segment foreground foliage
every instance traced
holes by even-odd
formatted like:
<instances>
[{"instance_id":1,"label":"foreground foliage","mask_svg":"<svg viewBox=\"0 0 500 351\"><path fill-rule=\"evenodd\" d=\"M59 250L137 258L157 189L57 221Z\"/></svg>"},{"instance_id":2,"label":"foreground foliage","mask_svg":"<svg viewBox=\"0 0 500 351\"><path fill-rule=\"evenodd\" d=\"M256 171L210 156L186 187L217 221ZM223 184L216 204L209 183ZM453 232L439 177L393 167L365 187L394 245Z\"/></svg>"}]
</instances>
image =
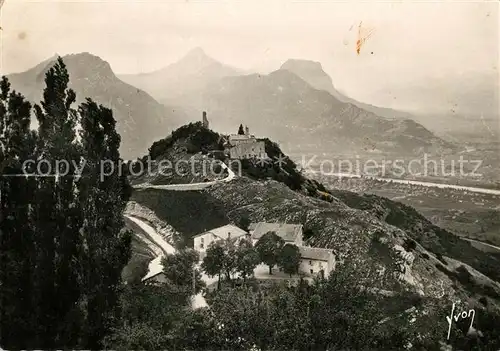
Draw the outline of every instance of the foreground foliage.
<instances>
[{"instance_id":1,"label":"foreground foliage","mask_svg":"<svg viewBox=\"0 0 500 351\"><path fill-rule=\"evenodd\" d=\"M120 172L119 152L120 138L115 129L115 122L111 110L98 105L89 99L76 110L72 107L76 99L75 93L68 88L69 78L64 62L60 60L46 73L42 105L35 105L34 110L39 126L36 132L30 130L31 105L18 93L11 91L6 77L1 80L0 109L0 242L0 345L8 349L99 348L104 337L115 323L118 313L118 302L121 285L121 272L130 257L130 233L123 230L123 211L130 192L125 173ZM77 123L81 126L78 139L76 133ZM106 160L105 167L101 168L102 160ZM18 176L28 172L30 177Z\"/></svg>"}]
</instances>

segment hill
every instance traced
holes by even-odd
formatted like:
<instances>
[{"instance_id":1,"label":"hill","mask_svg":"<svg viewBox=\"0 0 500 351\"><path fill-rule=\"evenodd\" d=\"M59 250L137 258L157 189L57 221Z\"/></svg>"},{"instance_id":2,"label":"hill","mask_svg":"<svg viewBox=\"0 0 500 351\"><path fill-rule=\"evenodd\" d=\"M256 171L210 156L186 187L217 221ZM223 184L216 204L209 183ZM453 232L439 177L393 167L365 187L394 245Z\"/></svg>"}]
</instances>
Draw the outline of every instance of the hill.
<instances>
[{"instance_id":1,"label":"hill","mask_svg":"<svg viewBox=\"0 0 500 351\"><path fill-rule=\"evenodd\" d=\"M70 76L70 87L76 92L78 104L88 96L97 102L113 109L114 116L117 121L117 129L122 138L121 150L121 156L126 159L134 158L144 153L150 144L150 140L156 140L163 136L180 123L179 121L186 119L182 112L162 105L152 98L149 94L118 79L107 62L96 56L86 53L81 53L62 57ZM8 76L13 88L25 95L27 99L33 102L40 101L43 91L45 75L55 61L54 57L43 62L29 70L21 73L12 74Z\"/></svg>"},{"instance_id":2,"label":"hill","mask_svg":"<svg viewBox=\"0 0 500 351\"><path fill-rule=\"evenodd\" d=\"M137 190L133 194L131 200L153 211L158 218L174 228L178 236L175 240L180 245L192 245L192 236L208 229L230 223L238 224L245 217L254 222L262 221L295 223L304 225L305 242L309 245L330 248L335 251L339 262L369 262L374 266L391 273L395 279L387 286L387 290L396 290L406 289L426 296L439 297L445 294L454 298L490 301L493 307L500 297L500 285L493 280L500 281L500 277L495 269L500 263L500 256L488 254L475 249L472 245L433 225L413 209L381 197L364 197L348 192L329 190L317 182L309 180L296 170L291 160L283 168L263 167L254 164L252 168L243 167L241 176L228 183L219 183L200 191L172 191L152 189ZM282 152L277 145L269 140L266 148L270 153L271 159ZM167 146L162 152L170 152Z\"/></svg>"}]
</instances>

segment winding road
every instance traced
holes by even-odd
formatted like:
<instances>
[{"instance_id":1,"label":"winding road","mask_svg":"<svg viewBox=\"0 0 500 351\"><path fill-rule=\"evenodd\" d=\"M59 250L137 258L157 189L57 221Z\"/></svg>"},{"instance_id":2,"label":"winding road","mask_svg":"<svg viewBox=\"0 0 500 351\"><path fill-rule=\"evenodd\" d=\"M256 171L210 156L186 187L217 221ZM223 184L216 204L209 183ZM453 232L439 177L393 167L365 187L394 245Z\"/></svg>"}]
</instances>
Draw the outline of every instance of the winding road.
<instances>
[{"instance_id":1,"label":"winding road","mask_svg":"<svg viewBox=\"0 0 500 351\"><path fill-rule=\"evenodd\" d=\"M490 248L498 251L499 254L500 252L500 247L490 244L473 239L464 238L462 239L471 242L472 244L475 243L486 246Z\"/></svg>"},{"instance_id":2,"label":"winding road","mask_svg":"<svg viewBox=\"0 0 500 351\"><path fill-rule=\"evenodd\" d=\"M164 253L158 256L149 263L147 275L141 280L143 281L161 272L163 269L161 262L165 254L174 254L177 250L160 235L156 231L155 229L141 219L128 215L124 216L136 224L151 238L155 245L162 249ZM201 293L200 293L192 297L191 305L195 309L208 306L205 299ZM203 273L202 274L202 280L208 285L213 283L218 279L215 277L210 277Z\"/></svg>"},{"instance_id":3,"label":"winding road","mask_svg":"<svg viewBox=\"0 0 500 351\"><path fill-rule=\"evenodd\" d=\"M228 171L228 175L226 178L218 180L207 182L194 183L182 184L154 185L147 183L138 184L133 186L134 189L157 189L161 190L182 191L191 191L202 190L210 186L223 182L228 182L232 180L236 177L235 173L225 164L222 161L220 164L222 169Z\"/></svg>"},{"instance_id":4,"label":"winding road","mask_svg":"<svg viewBox=\"0 0 500 351\"><path fill-rule=\"evenodd\" d=\"M157 252L156 248L160 248L163 253L159 255L149 263L148 272L142 280L145 280L161 272L163 269L161 262L165 254L174 254L177 250L169 243L152 227L141 219L130 215L124 215L136 224L149 236L155 247L151 248L153 252ZM185 191L201 190L213 185L224 182L228 182L232 180L236 177L235 173L225 164L221 162L221 168L228 171L228 176L224 179L208 182L199 183L181 184L161 185L143 184L132 186L136 189L157 189L162 190ZM202 292L192 297L192 307L195 309L208 306ZM217 281L217 277L210 277L203 272L202 273L202 280L205 282L207 286Z\"/></svg>"}]
</instances>

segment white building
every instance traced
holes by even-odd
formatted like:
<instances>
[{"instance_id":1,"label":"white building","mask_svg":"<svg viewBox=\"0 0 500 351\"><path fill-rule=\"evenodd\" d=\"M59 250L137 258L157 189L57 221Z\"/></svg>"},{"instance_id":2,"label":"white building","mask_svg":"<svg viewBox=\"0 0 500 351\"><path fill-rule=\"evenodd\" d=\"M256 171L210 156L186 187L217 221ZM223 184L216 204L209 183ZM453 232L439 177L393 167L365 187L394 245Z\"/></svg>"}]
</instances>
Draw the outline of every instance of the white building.
<instances>
[{"instance_id":1,"label":"white building","mask_svg":"<svg viewBox=\"0 0 500 351\"><path fill-rule=\"evenodd\" d=\"M221 240L235 239L238 240L245 237L251 239L254 246L260 238L269 232L274 232L284 240L285 244L292 244L297 246L300 250L301 258L299 269L299 274L307 276L314 276L321 275L327 278L331 271L335 270L335 255L332 249L316 248L303 246L303 226L299 224L273 223L260 222L258 223L252 223L249 227L249 233L240 228L230 224L201 233L194 237L194 249L199 253L201 261L205 256L206 250L211 243Z\"/></svg>"},{"instance_id":2,"label":"white building","mask_svg":"<svg viewBox=\"0 0 500 351\"><path fill-rule=\"evenodd\" d=\"M249 234L242 229L230 224L204 232L193 237L194 248L200 255L200 261L205 257L206 250L210 244L214 242L219 240L236 239L244 236Z\"/></svg>"},{"instance_id":3,"label":"white building","mask_svg":"<svg viewBox=\"0 0 500 351\"><path fill-rule=\"evenodd\" d=\"M245 130L245 134L233 134L229 135L226 146L226 151L228 151L229 157L233 159L268 158L265 149L265 143L262 141L258 141L254 135L250 135L248 127L246 125Z\"/></svg>"},{"instance_id":4,"label":"white building","mask_svg":"<svg viewBox=\"0 0 500 351\"><path fill-rule=\"evenodd\" d=\"M303 274L308 276L312 276L321 275L326 278L328 277L331 271L335 270L335 258L333 250L321 248L316 248L303 246L299 246L301 256L301 260L299 268L299 274Z\"/></svg>"},{"instance_id":5,"label":"white building","mask_svg":"<svg viewBox=\"0 0 500 351\"><path fill-rule=\"evenodd\" d=\"M254 141L252 142L247 142L239 143L229 149L229 157L232 159L249 159L254 158L263 159L268 158L265 149L265 143L262 141Z\"/></svg>"},{"instance_id":6,"label":"white building","mask_svg":"<svg viewBox=\"0 0 500 351\"><path fill-rule=\"evenodd\" d=\"M150 261L148 268L148 272L142 279L143 282L150 281L148 282L159 283L163 283L167 281L163 272L163 266L161 262L164 257L163 256L159 256Z\"/></svg>"},{"instance_id":7,"label":"white building","mask_svg":"<svg viewBox=\"0 0 500 351\"><path fill-rule=\"evenodd\" d=\"M254 135L244 134L230 134L228 140L228 146L232 147L238 145L248 143L253 143L257 141L257 140Z\"/></svg>"}]
</instances>

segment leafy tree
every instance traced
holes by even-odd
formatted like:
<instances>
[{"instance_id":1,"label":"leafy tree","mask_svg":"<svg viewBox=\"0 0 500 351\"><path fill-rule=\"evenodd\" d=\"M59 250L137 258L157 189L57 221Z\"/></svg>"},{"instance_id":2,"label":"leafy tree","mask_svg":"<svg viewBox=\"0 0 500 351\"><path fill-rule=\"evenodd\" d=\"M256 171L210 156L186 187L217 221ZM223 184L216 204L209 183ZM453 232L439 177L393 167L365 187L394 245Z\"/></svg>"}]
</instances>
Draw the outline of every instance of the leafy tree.
<instances>
[{"instance_id":1,"label":"leafy tree","mask_svg":"<svg viewBox=\"0 0 500 351\"><path fill-rule=\"evenodd\" d=\"M284 272L288 274L292 277L292 274L297 274L299 269L301 256L299 248L295 245L291 244L285 244L281 250L278 260L278 265L282 268Z\"/></svg>"},{"instance_id":2,"label":"leafy tree","mask_svg":"<svg viewBox=\"0 0 500 351\"><path fill-rule=\"evenodd\" d=\"M223 270L225 274L228 281L231 281L231 276L236 272L237 266L237 247L235 244L235 238L229 238L223 241L224 255L224 261Z\"/></svg>"},{"instance_id":3,"label":"leafy tree","mask_svg":"<svg viewBox=\"0 0 500 351\"><path fill-rule=\"evenodd\" d=\"M4 76L0 83L0 344L5 348L35 348L38 325L33 312L35 306L33 285L36 250L33 228L29 220L31 201L36 187L35 178L13 177L5 177L10 174L14 175L22 173L22 161L32 157L36 140L36 134L30 131L30 114L31 106L20 94L10 91L10 84Z\"/></svg>"},{"instance_id":4,"label":"leafy tree","mask_svg":"<svg viewBox=\"0 0 500 351\"><path fill-rule=\"evenodd\" d=\"M245 133L244 129L242 124L240 124L238 131L238 135L244 135Z\"/></svg>"},{"instance_id":5,"label":"leafy tree","mask_svg":"<svg viewBox=\"0 0 500 351\"><path fill-rule=\"evenodd\" d=\"M249 227L251 223L250 219L246 216L242 216L244 217L241 217L238 223L238 226L242 229L248 232L249 231Z\"/></svg>"},{"instance_id":6,"label":"leafy tree","mask_svg":"<svg viewBox=\"0 0 500 351\"><path fill-rule=\"evenodd\" d=\"M284 240L280 237L274 232L268 232L261 237L256 243L255 247L259 255L260 262L262 262L269 266L269 274L272 275L272 267L278 263L279 255L284 244Z\"/></svg>"},{"instance_id":7,"label":"leafy tree","mask_svg":"<svg viewBox=\"0 0 500 351\"><path fill-rule=\"evenodd\" d=\"M239 241L236 253L236 272L240 273L244 280L248 277L253 275L253 273L256 267L260 262L259 255L255 248L254 248L250 239L245 238Z\"/></svg>"},{"instance_id":8,"label":"leafy tree","mask_svg":"<svg viewBox=\"0 0 500 351\"><path fill-rule=\"evenodd\" d=\"M174 332L177 328L178 322L182 324L188 301L181 290L172 284L161 286L137 284L133 284L125 287L121 296L122 314L122 325L114 327L112 332L104 339L104 349L111 349L125 350L142 349L155 350L164 349L174 349Z\"/></svg>"},{"instance_id":9,"label":"leafy tree","mask_svg":"<svg viewBox=\"0 0 500 351\"><path fill-rule=\"evenodd\" d=\"M61 58L46 72L43 99L34 109L39 125L37 133L29 131L30 117L30 105L18 94L9 92L9 83L2 78L0 100L0 133L2 148L1 173L21 173L20 165L25 161L40 162L39 172L56 176L59 170L63 175L52 177L15 177L1 180L0 213L0 260L0 308L1 324L0 345L9 348L45 349L64 348L100 348L103 337L110 329L118 316L118 295L121 288L121 272L128 259L130 250L130 235L122 231L123 224L122 213L130 192L125 175L119 176L120 172L100 172L100 160L107 160L107 168L118 165L120 139L115 130L115 123L110 110L98 107L89 100L77 111L71 107L76 100L75 92L68 88L69 75ZM81 124L80 141L76 137L76 124ZM33 164L26 170L33 171ZM80 176L76 170L84 170Z\"/></svg>"},{"instance_id":10,"label":"leafy tree","mask_svg":"<svg viewBox=\"0 0 500 351\"><path fill-rule=\"evenodd\" d=\"M218 275L218 290L220 287L220 280L222 272L224 268L225 256L224 247L220 241L217 241L210 244L206 251L206 255L204 258L201 266L203 270L207 275L212 277Z\"/></svg>"},{"instance_id":11,"label":"leafy tree","mask_svg":"<svg viewBox=\"0 0 500 351\"><path fill-rule=\"evenodd\" d=\"M68 87L69 75L61 58L47 71L45 78L45 87L40 105L35 105L35 114L39 124L35 158L39 161L43 161L41 169L43 173L50 172L53 176L58 162L64 161L69 164L66 175L59 177L37 177L37 189L33 199L33 224L35 232L37 251L35 279L35 300L36 307L34 312L39 320L46 320L40 327L38 344L39 348L53 348L57 345L74 346L79 344L78 333L84 333L85 315L80 303L86 300L84 285L92 285L82 277L87 275L80 269L85 266L82 254L84 243L79 233L85 218L85 213L78 200L76 168L81 162L80 148L76 138L77 113L71 106L76 100L76 94Z\"/></svg>"},{"instance_id":12,"label":"leafy tree","mask_svg":"<svg viewBox=\"0 0 500 351\"><path fill-rule=\"evenodd\" d=\"M130 258L131 232L124 230L123 212L130 194L130 188L127 182L126 173L121 168L119 152L120 137L116 131L116 123L110 110L89 99L79 107L81 129L81 153L85 166L78 183L80 207L86 217L80 230L87 250L82 250L82 259L84 263L84 274L87 284L82 288L86 295L86 344L93 349L101 347L100 342L108 332L113 320L118 317L118 295L121 284L121 273ZM107 313L103 313L103 307Z\"/></svg>"},{"instance_id":13,"label":"leafy tree","mask_svg":"<svg viewBox=\"0 0 500 351\"><path fill-rule=\"evenodd\" d=\"M182 293L183 291L187 299L192 294L194 295L200 292L205 286L205 285L201 278L201 271L195 267L199 259L199 255L196 251L189 249L185 249L169 255L164 258L162 263L163 267L163 271L168 282L167 283L179 288Z\"/></svg>"}]
</instances>

